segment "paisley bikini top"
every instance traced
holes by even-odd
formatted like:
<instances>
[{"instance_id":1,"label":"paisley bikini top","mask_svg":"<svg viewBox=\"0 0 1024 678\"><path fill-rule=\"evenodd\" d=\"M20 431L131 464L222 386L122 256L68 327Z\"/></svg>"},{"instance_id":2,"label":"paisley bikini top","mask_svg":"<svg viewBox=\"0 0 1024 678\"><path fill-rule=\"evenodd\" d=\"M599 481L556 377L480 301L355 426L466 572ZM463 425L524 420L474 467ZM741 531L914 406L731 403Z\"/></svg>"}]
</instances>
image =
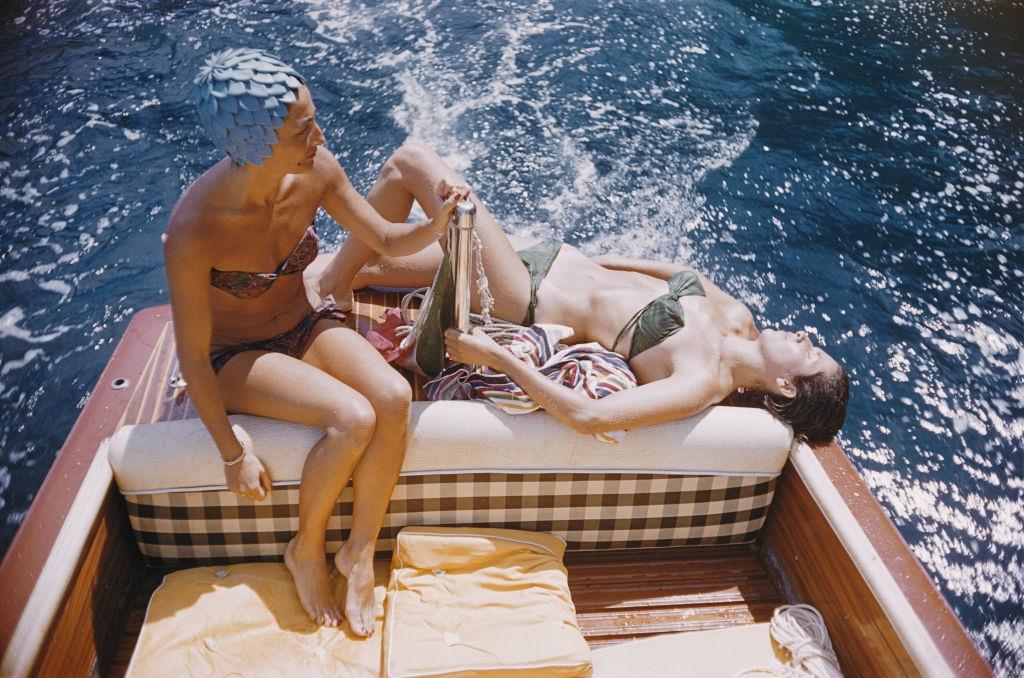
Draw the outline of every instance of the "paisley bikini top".
<instances>
[{"instance_id":1,"label":"paisley bikini top","mask_svg":"<svg viewBox=\"0 0 1024 678\"><path fill-rule=\"evenodd\" d=\"M285 260L278 267L276 271L269 273L258 273L243 271L221 271L211 267L210 273L211 285L241 299L253 299L260 296L270 290L276 280L281 276L296 274L305 270L317 258L319 241L314 226L311 225Z\"/></svg>"}]
</instances>

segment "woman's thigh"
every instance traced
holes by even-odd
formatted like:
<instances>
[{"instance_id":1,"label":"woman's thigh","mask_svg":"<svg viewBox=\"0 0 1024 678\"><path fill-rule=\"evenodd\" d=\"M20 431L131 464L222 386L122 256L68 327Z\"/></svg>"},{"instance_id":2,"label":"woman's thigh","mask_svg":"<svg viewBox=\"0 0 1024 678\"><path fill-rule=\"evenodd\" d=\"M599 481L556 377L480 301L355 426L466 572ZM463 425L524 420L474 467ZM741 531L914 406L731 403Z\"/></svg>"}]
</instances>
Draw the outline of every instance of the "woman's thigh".
<instances>
[{"instance_id":1,"label":"woman's thigh","mask_svg":"<svg viewBox=\"0 0 1024 678\"><path fill-rule=\"evenodd\" d=\"M280 419L313 426L322 429L344 427L348 424L362 426L374 417L371 405L365 397L355 389L322 369L296 358L281 353L261 351L246 351L235 356L218 372L218 386L227 411Z\"/></svg>"},{"instance_id":2,"label":"woman's thigh","mask_svg":"<svg viewBox=\"0 0 1024 678\"><path fill-rule=\"evenodd\" d=\"M363 267L353 280L352 289L358 289L371 285L386 287L407 287L416 288L430 286L444 254L439 244L435 243L417 253L400 257L377 256L371 263Z\"/></svg>"},{"instance_id":3,"label":"woman's thigh","mask_svg":"<svg viewBox=\"0 0 1024 678\"><path fill-rule=\"evenodd\" d=\"M421 287L430 285L443 257L443 251L439 243L434 243L417 253L399 257L388 257L379 255L358 273L353 284L353 290L372 285L387 287ZM537 239L510 235L505 236L516 251L524 249L538 243ZM521 264L517 254L517 261Z\"/></svg>"},{"instance_id":4,"label":"woman's thigh","mask_svg":"<svg viewBox=\"0 0 1024 678\"><path fill-rule=\"evenodd\" d=\"M530 276L509 239L474 189L471 197L476 207L475 229L481 240L484 269L488 277L491 294L495 297L496 305L494 312L496 316L517 320L524 316L530 296ZM431 150L417 145L400 149L396 156L403 183L413 195L427 216L431 218L441 203L434 192L437 182L443 178L462 180L460 175Z\"/></svg>"},{"instance_id":5,"label":"woman's thigh","mask_svg":"<svg viewBox=\"0 0 1024 678\"><path fill-rule=\"evenodd\" d=\"M317 323L302 358L306 364L327 374L366 397L375 408L379 418L385 418L393 414L403 417L411 397L411 388L407 380L383 358L377 350L363 337L336 320L324 319Z\"/></svg>"}]
</instances>

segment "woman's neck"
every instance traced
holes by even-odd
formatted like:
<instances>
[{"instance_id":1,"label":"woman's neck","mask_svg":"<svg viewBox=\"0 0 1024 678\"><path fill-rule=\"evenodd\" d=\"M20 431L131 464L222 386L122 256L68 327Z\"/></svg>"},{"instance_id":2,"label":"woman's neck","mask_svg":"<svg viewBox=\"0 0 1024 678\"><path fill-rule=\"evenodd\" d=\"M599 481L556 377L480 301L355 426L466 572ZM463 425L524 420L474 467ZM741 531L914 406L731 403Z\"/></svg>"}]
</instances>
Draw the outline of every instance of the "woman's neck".
<instances>
[{"instance_id":1,"label":"woman's neck","mask_svg":"<svg viewBox=\"0 0 1024 678\"><path fill-rule=\"evenodd\" d=\"M722 360L731 372L734 388L740 388L764 391L769 391L766 373L766 366L757 339L747 339L732 335L724 338L722 346Z\"/></svg>"},{"instance_id":2,"label":"woman's neck","mask_svg":"<svg viewBox=\"0 0 1024 678\"><path fill-rule=\"evenodd\" d=\"M270 171L263 167L248 163L238 165L228 159L229 164L227 171L234 189L234 201L240 206L270 208L276 203L285 174Z\"/></svg>"}]
</instances>

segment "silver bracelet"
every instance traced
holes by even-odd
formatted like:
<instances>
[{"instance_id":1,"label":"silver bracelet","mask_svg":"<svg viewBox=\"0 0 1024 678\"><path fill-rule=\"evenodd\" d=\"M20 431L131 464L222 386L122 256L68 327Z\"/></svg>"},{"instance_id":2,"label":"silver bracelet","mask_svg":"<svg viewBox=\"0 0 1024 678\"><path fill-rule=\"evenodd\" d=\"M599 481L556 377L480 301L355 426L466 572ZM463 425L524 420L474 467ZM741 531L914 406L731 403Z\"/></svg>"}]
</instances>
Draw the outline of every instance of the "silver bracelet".
<instances>
[{"instance_id":1,"label":"silver bracelet","mask_svg":"<svg viewBox=\"0 0 1024 678\"><path fill-rule=\"evenodd\" d=\"M241 453L237 457L230 461L223 461L224 465L231 467L236 465L242 461L246 455L247 451L243 445Z\"/></svg>"},{"instance_id":2,"label":"silver bracelet","mask_svg":"<svg viewBox=\"0 0 1024 678\"><path fill-rule=\"evenodd\" d=\"M224 465L230 467L234 466L241 462L247 454L252 452L252 445L250 437L242 428L237 425L233 425L232 430L235 435L237 441L242 449L241 453L235 458L229 461L223 461Z\"/></svg>"}]
</instances>

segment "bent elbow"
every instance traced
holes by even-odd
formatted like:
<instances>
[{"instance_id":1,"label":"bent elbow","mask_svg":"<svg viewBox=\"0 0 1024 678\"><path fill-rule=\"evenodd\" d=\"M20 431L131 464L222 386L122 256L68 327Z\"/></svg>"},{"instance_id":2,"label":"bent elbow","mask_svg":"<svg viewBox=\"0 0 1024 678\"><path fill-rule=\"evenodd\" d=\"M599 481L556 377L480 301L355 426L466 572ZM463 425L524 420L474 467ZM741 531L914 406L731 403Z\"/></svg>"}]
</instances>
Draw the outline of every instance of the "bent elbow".
<instances>
[{"instance_id":1,"label":"bent elbow","mask_svg":"<svg viewBox=\"0 0 1024 678\"><path fill-rule=\"evenodd\" d=\"M575 431L582 434L588 435L602 432L603 428L599 419L595 413L587 408L583 408L572 415L570 419L569 426Z\"/></svg>"}]
</instances>

